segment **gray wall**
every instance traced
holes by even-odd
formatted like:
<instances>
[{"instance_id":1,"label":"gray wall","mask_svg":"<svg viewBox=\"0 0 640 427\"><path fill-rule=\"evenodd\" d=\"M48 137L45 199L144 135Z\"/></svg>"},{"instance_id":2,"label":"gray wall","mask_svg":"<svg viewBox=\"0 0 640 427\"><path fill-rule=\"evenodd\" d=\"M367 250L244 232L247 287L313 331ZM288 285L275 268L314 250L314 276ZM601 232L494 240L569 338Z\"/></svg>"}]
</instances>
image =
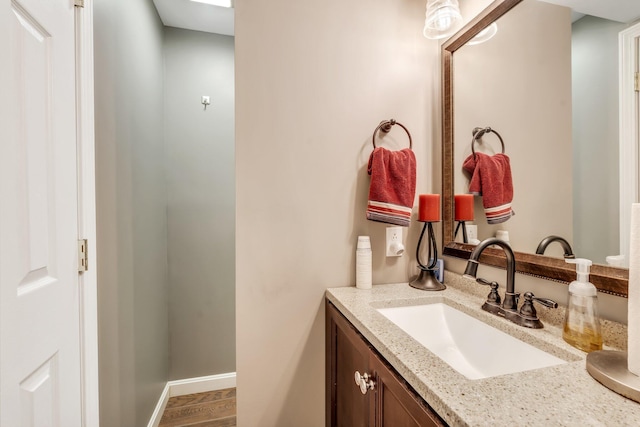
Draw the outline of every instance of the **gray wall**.
<instances>
[{"instance_id":1,"label":"gray wall","mask_svg":"<svg viewBox=\"0 0 640 427\"><path fill-rule=\"evenodd\" d=\"M166 201L162 125L163 110L162 53L162 25L150 0L96 0L94 9L96 158L97 188L99 339L100 411L102 427L142 426L147 424L168 377L169 363L168 296L166 232Z\"/></svg>"},{"instance_id":2,"label":"gray wall","mask_svg":"<svg viewBox=\"0 0 640 427\"><path fill-rule=\"evenodd\" d=\"M628 25L590 16L586 16L572 24L573 116L574 196L574 253L604 264L606 256L619 254L619 167L618 78L618 33Z\"/></svg>"},{"instance_id":3,"label":"gray wall","mask_svg":"<svg viewBox=\"0 0 640 427\"><path fill-rule=\"evenodd\" d=\"M235 183L234 150L234 42L233 37L166 27L164 48L165 56L165 134L168 201L168 237L170 292L170 379L181 379L235 371ZM212 103L205 110L200 101L202 95L209 95Z\"/></svg>"}]
</instances>

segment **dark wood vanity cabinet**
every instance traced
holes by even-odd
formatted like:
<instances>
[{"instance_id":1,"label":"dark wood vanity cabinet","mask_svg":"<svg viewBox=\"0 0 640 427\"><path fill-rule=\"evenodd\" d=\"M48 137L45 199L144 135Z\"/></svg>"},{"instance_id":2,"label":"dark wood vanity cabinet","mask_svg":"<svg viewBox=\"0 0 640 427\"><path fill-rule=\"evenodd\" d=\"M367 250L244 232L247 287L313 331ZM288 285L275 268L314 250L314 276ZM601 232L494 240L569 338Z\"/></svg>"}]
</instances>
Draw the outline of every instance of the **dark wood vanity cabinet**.
<instances>
[{"instance_id":1,"label":"dark wood vanity cabinet","mask_svg":"<svg viewBox=\"0 0 640 427\"><path fill-rule=\"evenodd\" d=\"M446 425L432 409L410 387L330 302L326 302L326 427L422 427ZM364 395L355 381L356 371L362 375L367 374L372 385Z\"/></svg>"}]
</instances>

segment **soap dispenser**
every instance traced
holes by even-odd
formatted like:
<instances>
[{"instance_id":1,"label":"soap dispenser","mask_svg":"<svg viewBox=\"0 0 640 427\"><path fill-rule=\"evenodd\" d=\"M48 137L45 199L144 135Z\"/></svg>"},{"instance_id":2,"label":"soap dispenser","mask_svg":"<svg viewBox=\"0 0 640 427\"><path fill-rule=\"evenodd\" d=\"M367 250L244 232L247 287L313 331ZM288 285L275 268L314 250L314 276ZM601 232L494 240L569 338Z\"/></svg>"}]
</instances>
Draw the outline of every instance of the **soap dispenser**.
<instances>
[{"instance_id":1,"label":"soap dispenser","mask_svg":"<svg viewBox=\"0 0 640 427\"><path fill-rule=\"evenodd\" d=\"M597 297L597 291L594 285L589 282L589 274L592 263L589 259L575 258L577 259L566 259L567 263L576 264L577 275L577 279L569 284L568 301L565 318L563 332L563 339L570 344L575 347L586 352L596 351L602 349L602 338L600 324L598 316Z\"/></svg>"}]
</instances>

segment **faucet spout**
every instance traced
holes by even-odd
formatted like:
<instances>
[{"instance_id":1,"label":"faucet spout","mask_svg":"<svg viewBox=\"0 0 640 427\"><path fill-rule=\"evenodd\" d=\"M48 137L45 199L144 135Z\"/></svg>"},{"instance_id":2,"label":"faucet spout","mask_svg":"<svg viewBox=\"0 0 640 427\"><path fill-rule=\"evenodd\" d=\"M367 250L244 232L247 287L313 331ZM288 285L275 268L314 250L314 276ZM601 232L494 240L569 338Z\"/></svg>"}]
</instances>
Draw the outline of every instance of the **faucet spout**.
<instances>
[{"instance_id":1,"label":"faucet spout","mask_svg":"<svg viewBox=\"0 0 640 427\"><path fill-rule=\"evenodd\" d=\"M536 254L543 255L548 245L556 240L562 247L564 252L564 258L572 259L576 257L575 256L569 243L567 240L559 236L552 235L543 239L539 244L536 250Z\"/></svg>"},{"instance_id":2,"label":"faucet spout","mask_svg":"<svg viewBox=\"0 0 640 427\"><path fill-rule=\"evenodd\" d=\"M496 238L490 238L483 241L475 247L471 254L466 267L464 276L475 278L477 273L478 264L478 260L482 252L488 247L492 245L496 245L502 248L506 255L507 269L507 276L506 291L502 306L504 310L511 311L517 311L517 295L515 292L515 257L513 251L508 243Z\"/></svg>"}]
</instances>

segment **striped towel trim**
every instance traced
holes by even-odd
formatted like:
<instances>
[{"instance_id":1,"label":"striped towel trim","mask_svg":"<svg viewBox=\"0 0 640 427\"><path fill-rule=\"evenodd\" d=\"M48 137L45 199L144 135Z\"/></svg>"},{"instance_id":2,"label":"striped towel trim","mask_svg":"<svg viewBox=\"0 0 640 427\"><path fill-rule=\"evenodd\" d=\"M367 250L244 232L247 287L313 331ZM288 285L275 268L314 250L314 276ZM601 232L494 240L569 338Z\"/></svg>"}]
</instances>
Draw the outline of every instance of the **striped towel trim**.
<instances>
[{"instance_id":1,"label":"striped towel trim","mask_svg":"<svg viewBox=\"0 0 640 427\"><path fill-rule=\"evenodd\" d=\"M496 224L505 222L515 214L511 207L511 203L507 203L496 207L486 208L484 209L488 224Z\"/></svg>"},{"instance_id":2,"label":"striped towel trim","mask_svg":"<svg viewBox=\"0 0 640 427\"><path fill-rule=\"evenodd\" d=\"M412 207L408 207L389 203L374 201L369 200L368 203L368 207L372 209L383 211L394 212L402 213L410 216L412 212Z\"/></svg>"},{"instance_id":3,"label":"striped towel trim","mask_svg":"<svg viewBox=\"0 0 640 427\"><path fill-rule=\"evenodd\" d=\"M369 201L366 214L367 219L401 226L408 227L410 224L410 220L412 211L412 207L409 207L388 203L373 201Z\"/></svg>"}]
</instances>

